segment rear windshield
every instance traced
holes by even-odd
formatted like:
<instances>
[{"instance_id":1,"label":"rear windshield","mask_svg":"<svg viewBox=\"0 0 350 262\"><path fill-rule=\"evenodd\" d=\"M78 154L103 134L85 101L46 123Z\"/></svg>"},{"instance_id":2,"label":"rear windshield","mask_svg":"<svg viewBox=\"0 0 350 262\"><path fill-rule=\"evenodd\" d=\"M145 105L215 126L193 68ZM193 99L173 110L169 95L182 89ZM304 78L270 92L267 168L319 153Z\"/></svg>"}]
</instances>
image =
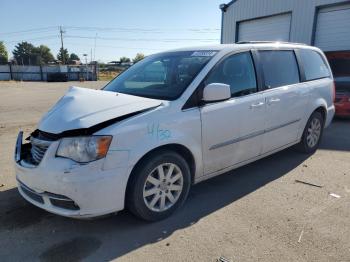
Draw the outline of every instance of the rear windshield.
<instances>
[{"instance_id":1,"label":"rear windshield","mask_svg":"<svg viewBox=\"0 0 350 262\"><path fill-rule=\"evenodd\" d=\"M201 70L218 51L212 50L208 50L206 51L185 51L164 53L150 56L144 59L132 66L105 86L104 90L151 98L169 100L174 100L180 96Z\"/></svg>"}]
</instances>

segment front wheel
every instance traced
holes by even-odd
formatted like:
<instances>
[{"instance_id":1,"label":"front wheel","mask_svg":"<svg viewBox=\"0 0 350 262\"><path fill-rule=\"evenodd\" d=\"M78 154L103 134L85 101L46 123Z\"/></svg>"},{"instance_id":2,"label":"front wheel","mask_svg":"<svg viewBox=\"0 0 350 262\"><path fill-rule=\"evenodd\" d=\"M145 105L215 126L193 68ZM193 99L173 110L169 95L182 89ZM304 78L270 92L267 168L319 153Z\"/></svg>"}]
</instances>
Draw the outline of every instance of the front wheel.
<instances>
[{"instance_id":1,"label":"front wheel","mask_svg":"<svg viewBox=\"0 0 350 262\"><path fill-rule=\"evenodd\" d=\"M310 154L310 153L314 153L316 151L318 147L323 133L324 121L322 114L316 111L310 117L305 128L303 133L302 138L298 146L299 151Z\"/></svg>"},{"instance_id":2,"label":"front wheel","mask_svg":"<svg viewBox=\"0 0 350 262\"><path fill-rule=\"evenodd\" d=\"M163 219L169 216L184 203L188 195L191 183L191 179L190 170L186 161L177 153L169 151L159 151L148 157L141 162L133 173L128 187L127 198L127 205L130 211L137 216L145 220L151 221L155 221Z\"/></svg>"}]
</instances>

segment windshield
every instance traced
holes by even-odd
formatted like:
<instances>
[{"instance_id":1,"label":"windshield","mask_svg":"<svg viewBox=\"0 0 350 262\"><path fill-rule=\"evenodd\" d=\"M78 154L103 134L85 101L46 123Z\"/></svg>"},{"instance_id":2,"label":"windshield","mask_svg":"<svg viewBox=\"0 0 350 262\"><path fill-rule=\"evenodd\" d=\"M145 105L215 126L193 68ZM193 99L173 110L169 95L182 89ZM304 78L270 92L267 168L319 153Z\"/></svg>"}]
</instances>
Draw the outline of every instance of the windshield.
<instances>
[{"instance_id":1,"label":"windshield","mask_svg":"<svg viewBox=\"0 0 350 262\"><path fill-rule=\"evenodd\" d=\"M208 51L185 51L164 53L150 56L135 64L105 86L103 90L157 99L174 100L180 96L201 70L217 52L212 50Z\"/></svg>"}]
</instances>

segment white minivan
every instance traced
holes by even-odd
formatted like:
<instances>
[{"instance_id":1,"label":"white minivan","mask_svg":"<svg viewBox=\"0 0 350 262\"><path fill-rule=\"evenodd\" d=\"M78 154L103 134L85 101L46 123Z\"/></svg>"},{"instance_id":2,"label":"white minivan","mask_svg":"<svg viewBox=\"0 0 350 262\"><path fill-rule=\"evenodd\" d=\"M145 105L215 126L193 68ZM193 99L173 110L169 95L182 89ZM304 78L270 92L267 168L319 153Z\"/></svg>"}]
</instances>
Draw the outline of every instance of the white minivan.
<instances>
[{"instance_id":1,"label":"white minivan","mask_svg":"<svg viewBox=\"0 0 350 262\"><path fill-rule=\"evenodd\" d=\"M68 217L83 218L94 217L116 212L126 207L134 214L143 219L153 221L165 218L184 204L192 185L294 145L304 152L313 153L318 147L324 127L329 126L334 114L334 86L332 74L324 54L317 48L300 44L272 42L246 42L234 44L182 49L152 55L135 64L100 90L72 87L67 92L43 117L37 127L23 143L21 131L16 142L15 159L16 174L19 192L27 201L50 212Z\"/></svg>"}]
</instances>

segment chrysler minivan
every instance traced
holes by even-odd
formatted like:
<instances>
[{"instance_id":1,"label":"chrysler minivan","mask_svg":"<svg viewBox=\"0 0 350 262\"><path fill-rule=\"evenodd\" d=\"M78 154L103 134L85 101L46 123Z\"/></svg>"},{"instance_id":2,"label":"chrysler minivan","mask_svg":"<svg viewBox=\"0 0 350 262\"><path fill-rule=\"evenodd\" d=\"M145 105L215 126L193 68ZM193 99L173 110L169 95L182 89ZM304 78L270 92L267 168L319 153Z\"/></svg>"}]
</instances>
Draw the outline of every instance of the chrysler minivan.
<instances>
[{"instance_id":1,"label":"chrysler minivan","mask_svg":"<svg viewBox=\"0 0 350 262\"><path fill-rule=\"evenodd\" d=\"M23 142L23 132L19 132L15 153L15 168L19 192L27 201L52 213L75 218L90 218L117 212L126 208L142 219L153 221L167 217L184 204L192 185L272 154L294 145L304 152L310 154L316 150L322 136L323 129L329 125L334 115L334 86L332 74L324 54L317 48L300 44L271 42L247 42L234 44L181 49L148 56L122 73L100 90L72 87L67 92L43 117L34 131Z\"/></svg>"}]
</instances>

